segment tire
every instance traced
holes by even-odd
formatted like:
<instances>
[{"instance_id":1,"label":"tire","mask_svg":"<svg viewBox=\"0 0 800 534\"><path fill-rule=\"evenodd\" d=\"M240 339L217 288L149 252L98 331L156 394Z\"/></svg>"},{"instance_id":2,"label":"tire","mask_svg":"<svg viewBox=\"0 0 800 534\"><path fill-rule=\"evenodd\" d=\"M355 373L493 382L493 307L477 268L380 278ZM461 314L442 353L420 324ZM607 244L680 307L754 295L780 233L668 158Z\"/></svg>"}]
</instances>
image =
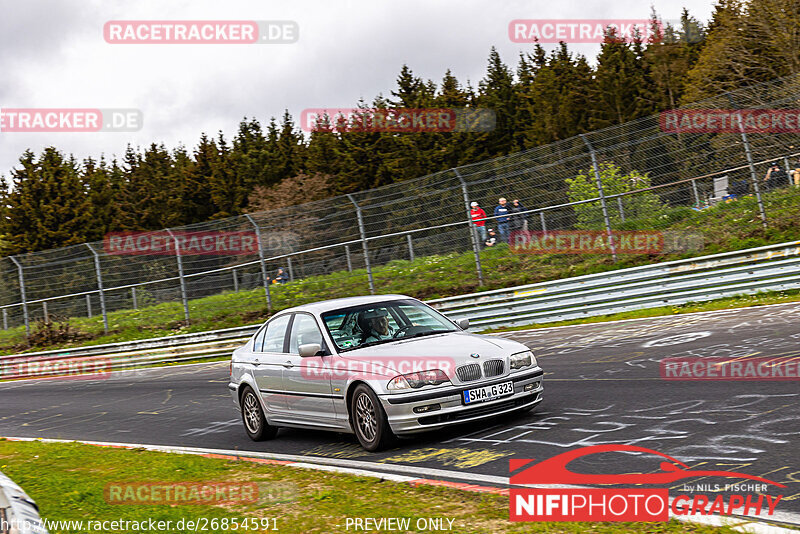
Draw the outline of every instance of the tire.
<instances>
[{"instance_id":1,"label":"tire","mask_svg":"<svg viewBox=\"0 0 800 534\"><path fill-rule=\"evenodd\" d=\"M375 393L367 385L359 384L353 394L350 407L351 421L356 437L363 448L371 452L380 451L390 446L396 439L389 426L387 417Z\"/></svg>"},{"instance_id":2,"label":"tire","mask_svg":"<svg viewBox=\"0 0 800 534\"><path fill-rule=\"evenodd\" d=\"M251 387L245 386L242 391L240 402L242 417L245 429L249 437L254 441L262 441L274 438L277 433L277 428L272 426L267 423L261 404L255 393Z\"/></svg>"}]
</instances>

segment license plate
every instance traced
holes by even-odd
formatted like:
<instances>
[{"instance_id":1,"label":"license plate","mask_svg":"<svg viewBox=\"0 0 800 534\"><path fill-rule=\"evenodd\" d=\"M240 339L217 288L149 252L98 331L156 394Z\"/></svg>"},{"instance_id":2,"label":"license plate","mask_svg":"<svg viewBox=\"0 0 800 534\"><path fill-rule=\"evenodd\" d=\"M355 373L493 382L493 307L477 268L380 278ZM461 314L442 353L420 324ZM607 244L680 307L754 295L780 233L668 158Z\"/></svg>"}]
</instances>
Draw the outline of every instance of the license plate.
<instances>
[{"instance_id":1,"label":"license plate","mask_svg":"<svg viewBox=\"0 0 800 534\"><path fill-rule=\"evenodd\" d=\"M466 390L464 390L462 399L464 404L472 404L492 400L513 394L514 389L512 380L507 382Z\"/></svg>"}]
</instances>

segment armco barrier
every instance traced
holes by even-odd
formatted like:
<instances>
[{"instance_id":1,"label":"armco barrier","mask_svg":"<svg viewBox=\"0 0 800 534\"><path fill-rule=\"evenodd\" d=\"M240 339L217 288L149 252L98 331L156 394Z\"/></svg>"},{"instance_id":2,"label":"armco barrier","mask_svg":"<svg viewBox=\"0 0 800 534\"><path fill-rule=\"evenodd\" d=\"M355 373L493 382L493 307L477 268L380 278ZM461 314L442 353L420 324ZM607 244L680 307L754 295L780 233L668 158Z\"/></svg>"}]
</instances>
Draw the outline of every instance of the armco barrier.
<instances>
[{"instance_id":1,"label":"armco barrier","mask_svg":"<svg viewBox=\"0 0 800 534\"><path fill-rule=\"evenodd\" d=\"M43 525L36 504L20 487L0 471L0 534L49 534Z\"/></svg>"},{"instance_id":2,"label":"armco barrier","mask_svg":"<svg viewBox=\"0 0 800 534\"><path fill-rule=\"evenodd\" d=\"M497 290L432 300L427 303L454 319L470 318L470 330L479 331L488 328L550 322L691 302L766 291L776 291L800 288L800 240L745 250L631 268ZM53 365L78 359L91 360L82 368L99 371L125 369L193 360L211 359L227 355L256 331L259 324L213 331L78 348L0 356L0 370L13 368L15 363L33 360L42 364L35 372L27 373L26 377L46 376L53 373Z\"/></svg>"},{"instance_id":3,"label":"armco barrier","mask_svg":"<svg viewBox=\"0 0 800 534\"><path fill-rule=\"evenodd\" d=\"M800 288L800 240L751 249L650 265L498 290L433 300L427 303L454 319L469 318L473 330L495 327L559 321L697 301L703 301L738 295Z\"/></svg>"}]
</instances>

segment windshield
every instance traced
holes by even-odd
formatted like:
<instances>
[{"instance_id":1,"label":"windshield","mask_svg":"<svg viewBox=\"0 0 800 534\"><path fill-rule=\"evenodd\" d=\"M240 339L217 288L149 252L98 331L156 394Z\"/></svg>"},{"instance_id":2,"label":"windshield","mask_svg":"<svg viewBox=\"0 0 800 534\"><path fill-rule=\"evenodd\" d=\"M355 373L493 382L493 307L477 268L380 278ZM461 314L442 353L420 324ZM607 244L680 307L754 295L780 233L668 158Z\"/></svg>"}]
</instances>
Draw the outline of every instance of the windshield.
<instances>
[{"instance_id":1,"label":"windshield","mask_svg":"<svg viewBox=\"0 0 800 534\"><path fill-rule=\"evenodd\" d=\"M323 313L321 317L331 337L339 350L346 351L366 346L389 342L395 340L407 339L457 330L454 324L446 318L429 307L413 300L395 300L345 308Z\"/></svg>"}]
</instances>

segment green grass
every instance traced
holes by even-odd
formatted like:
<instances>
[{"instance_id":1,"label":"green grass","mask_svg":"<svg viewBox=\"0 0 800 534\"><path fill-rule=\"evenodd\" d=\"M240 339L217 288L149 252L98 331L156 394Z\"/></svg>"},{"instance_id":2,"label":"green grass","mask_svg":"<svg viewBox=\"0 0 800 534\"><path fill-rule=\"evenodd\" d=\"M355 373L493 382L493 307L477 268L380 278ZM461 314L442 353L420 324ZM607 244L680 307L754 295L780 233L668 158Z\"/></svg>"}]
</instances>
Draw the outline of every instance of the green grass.
<instances>
[{"instance_id":1,"label":"green grass","mask_svg":"<svg viewBox=\"0 0 800 534\"><path fill-rule=\"evenodd\" d=\"M376 290L381 293L401 293L424 299L428 299L596 273L653 263L755 247L800 239L800 195L787 195L784 189L765 195L770 227L765 230L762 226L754 198L748 197L698 212L685 208L674 208L652 219L626 222L621 229L650 229L702 231L705 236L705 250L684 255L621 255L615 264L609 255L551 255L513 254L505 245L483 250L481 254L485 285L477 284L473 252L443 254L418 258L414 261L396 260L373 268ZM229 292L189 301L191 324L184 325L182 305L178 302L164 303L133 310L116 311L109 314L110 333L104 334L101 318L71 318L71 326L79 335L76 341L29 348L22 326L0 332L0 354L125 341L260 323L268 317L262 288L235 293ZM330 298L368 294L366 271L361 269L310 277L272 288L273 311L296 305ZM727 306L736 303L726 298Z\"/></svg>"},{"instance_id":2,"label":"green grass","mask_svg":"<svg viewBox=\"0 0 800 534\"><path fill-rule=\"evenodd\" d=\"M172 521L174 526L180 520L252 518L259 519L275 518L279 533L326 533L345 532L346 518L409 517L413 524L420 518L442 518L454 520L452 532L465 533L547 532L553 533L580 532L604 533L641 532L680 533L733 533L731 529L702 526L674 521L662 523L512 523L508 521L508 497L429 486L414 487L406 483L382 482L375 478L361 477L288 467L137 450L109 449L79 444L52 444L0 440L0 469L23 487L39 506L41 516L51 521L82 520ZM259 485L258 502L219 505L177 504L167 505L109 504L104 491L108 484L119 486L150 482L217 482ZM250 532L254 530L209 529L205 532ZM85 530L51 530L51 534L89 532ZM173 528L163 532L181 532Z\"/></svg>"}]
</instances>

